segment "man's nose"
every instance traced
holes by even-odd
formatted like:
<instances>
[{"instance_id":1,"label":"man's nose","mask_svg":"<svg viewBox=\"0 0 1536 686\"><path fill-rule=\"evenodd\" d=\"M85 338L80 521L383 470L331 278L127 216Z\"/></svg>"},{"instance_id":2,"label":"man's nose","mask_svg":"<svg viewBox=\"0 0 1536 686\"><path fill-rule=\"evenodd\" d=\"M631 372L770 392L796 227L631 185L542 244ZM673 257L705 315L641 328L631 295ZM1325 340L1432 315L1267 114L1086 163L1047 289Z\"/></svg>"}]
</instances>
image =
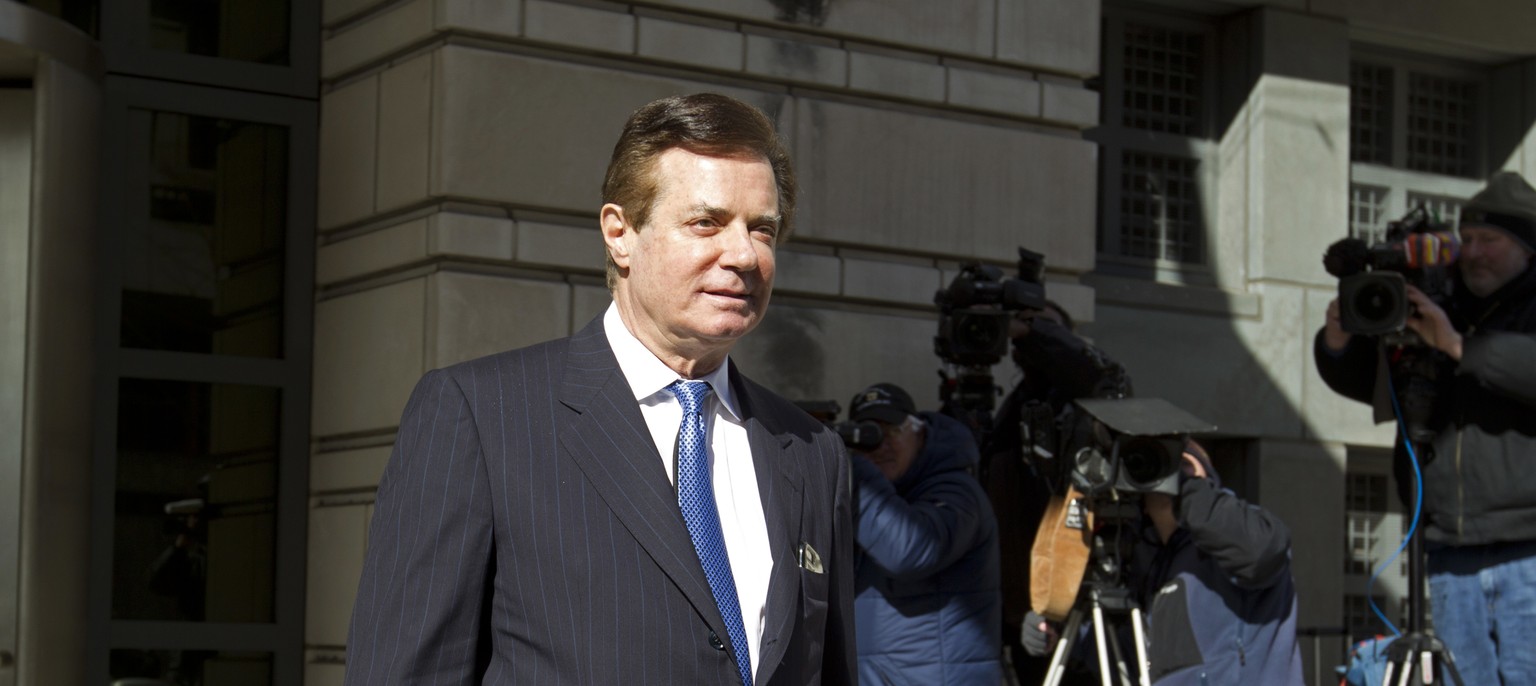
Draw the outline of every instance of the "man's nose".
<instances>
[{"instance_id":1,"label":"man's nose","mask_svg":"<svg viewBox=\"0 0 1536 686\"><path fill-rule=\"evenodd\" d=\"M731 223L715 237L719 242L720 256L719 261L722 266L740 271L754 271L758 265L758 254L749 230L744 223Z\"/></svg>"}]
</instances>

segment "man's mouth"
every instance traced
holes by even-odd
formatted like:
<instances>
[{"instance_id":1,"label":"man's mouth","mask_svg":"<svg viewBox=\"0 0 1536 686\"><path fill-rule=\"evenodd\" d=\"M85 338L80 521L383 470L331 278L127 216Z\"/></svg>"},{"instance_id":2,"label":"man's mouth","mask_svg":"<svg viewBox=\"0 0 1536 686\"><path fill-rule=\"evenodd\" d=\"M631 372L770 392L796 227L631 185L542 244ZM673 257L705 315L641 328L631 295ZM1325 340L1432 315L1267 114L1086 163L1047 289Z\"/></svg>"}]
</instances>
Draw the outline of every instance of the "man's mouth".
<instances>
[{"instance_id":1,"label":"man's mouth","mask_svg":"<svg viewBox=\"0 0 1536 686\"><path fill-rule=\"evenodd\" d=\"M712 296L740 300L748 300L753 297L750 292L733 290L707 290L705 293Z\"/></svg>"}]
</instances>

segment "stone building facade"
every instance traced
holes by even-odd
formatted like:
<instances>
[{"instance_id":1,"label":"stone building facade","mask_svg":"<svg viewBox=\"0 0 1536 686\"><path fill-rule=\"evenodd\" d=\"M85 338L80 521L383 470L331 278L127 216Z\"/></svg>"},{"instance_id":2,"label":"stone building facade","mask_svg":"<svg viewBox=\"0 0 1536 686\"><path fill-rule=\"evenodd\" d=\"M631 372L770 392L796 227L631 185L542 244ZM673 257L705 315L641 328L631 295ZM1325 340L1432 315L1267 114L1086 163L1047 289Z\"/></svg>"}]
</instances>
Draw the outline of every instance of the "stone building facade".
<instances>
[{"instance_id":1,"label":"stone building facade","mask_svg":"<svg viewBox=\"0 0 1536 686\"><path fill-rule=\"evenodd\" d=\"M661 96L706 90L735 95L766 110L790 144L802 190L794 239L780 249L778 286L769 318L733 355L745 372L791 399L839 401L873 381L898 382L929 408L939 403L933 296L970 260L1010 269L1018 246L1045 254L1047 293L1134 376L1137 395L1163 397L1220 427L1210 443L1228 484L1282 515L1294 531L1302 626L1324 630L1307 662L1327 681L1341 641L1333 630L1366 628L1363 582L1402 529L1387 479L1392 429L1326 389L1311 367L1311 339L1336 286L1318 259L1328 244L1351 233L1369 237L1419 201L1448 214L1499 168L1535 177L1536 7L1522 0L1402 3L1379 0L952 0L290 0L284 13L227 0L213 13L176 14L166 5L0 1L0 133L0 201L0 407L0 489L0 595L0 654L0 683L98 683L196 661L228 683L339 685L374 491L409 391L425 370L574 332L608 305L596 218L602 173L621 124L635 107ZM147 594L142 581L184 522L174 504L197 500L205 518L207 572L194 610L174 593ZM1377 592L1389 600L1403 591L1398 568ZM1004 387L1018 379L1006 360L992 371ZM38 190L7 196L14 177Z\"/></svg>"}]
</instances>

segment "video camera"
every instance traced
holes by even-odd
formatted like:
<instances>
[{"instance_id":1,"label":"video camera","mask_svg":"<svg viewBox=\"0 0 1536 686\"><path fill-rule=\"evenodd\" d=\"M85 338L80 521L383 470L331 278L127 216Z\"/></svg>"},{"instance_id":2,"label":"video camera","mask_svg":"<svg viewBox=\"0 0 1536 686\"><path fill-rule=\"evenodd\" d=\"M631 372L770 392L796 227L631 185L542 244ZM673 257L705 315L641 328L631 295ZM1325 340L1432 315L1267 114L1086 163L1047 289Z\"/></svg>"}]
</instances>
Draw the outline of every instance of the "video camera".
<instances>
[{"instance_id":1,"label":"video camera","mask_svg":"<svg viewBox=\"0 0 1536 686\"><path fill-rule=\"evenodd\" d=\"M1117 399L1079 399L1074 402L1091 423L1086 432L1090 438L1071 453L1070 479L1078 490L1090 497L1100 494L1111 488L1125 494L1159 493L1177 495L1185 442L1191 434L1214 432L1216 427L1160 398L1121 398Z\"/></svg>"},{"instance_id":2,"label":"video camera","mask_svg":"<svg viewBox=\"0 0 1536 686\"><path fill-rule=\"evenodd\" d=\"M1042 278L1044 259L1042 254L1018 247L1018 278L1005 278L999 268L974 262L965 264L947 288L937 291L934 298L940 314L937 334L934 340L935 352L946 365L959 368L952 376L945 368L939 371L941 379L939 391L942 412L961 421L972 431L979 444L985 445L991 430L992 414L999 391L989 370L1008 354L1012 312L1024 309L1043 309L1047 307Z\"/></svg>"},{"instance_id":3,"label":"video camera","mask_svg":"<svg viewBox=\"0 0 1536 686\"><path fill-rule=\"evenodd\" d=\"M1008 354L1011 312L1023 309L1043 309L1047 306L1042 277L1044 262L1042 254L1018 247L1018 278L1004 278L1000 268L974 262L964 264L949 286L936 292L934 300L940 311L940 320L934 351L942 359L958 366L992 366Z\"/></svg>"},{"instance_id":4,"label":"video camera","mask_svg":"<svg viewBox=\"0 0 1536 686\"><path fill-rule=\"evenodd\" d=\"M1429 441L1435 433L1428 426L1437 402L1437 352L1422 345L1420 338L1405 326L1412 309L1406 295L1406 285L1414 285L1435 303L1444 306L1453 294L1453 270L1461 244L1448 223L1433 220L1422 203L1399 221L1389 223L1385 240L1369 247L1361 239L1347 238L1330 245L1324 257L1324 267L1339 279L1340 325L1347 333L1379 336L1382 347L1392 348L1388 364L1408 439L1417 442ZM1395 415L1391 408L1378 403L1375 413L1379 420Z\"/></svg>"},{"instance_id":5,"label":"video camera","mask_svg":"<svg viewBox=\"0 0 1536 686\"><path fill-rule=\"evenodd\" d=\"M873 421L838 421L838 417L841 412L841 406L834 400L812 400L810 401L796 401L796 405L835 432L840 438L848 449L864 452L876 449L884 439L881 427Z\"/></svg>"},{"instance_id":6,"label":"video camera","mask_svg":"<svg viewBox=\"0 0 1536 686\"><path fill-rule=\"evenodd\" d=\"M1403 331L1411 309L1405 287L1412 284L1436 303L1444 303L1452 293L1452 267L1459 254L1459 240L1449 224L1433 219L1422 203L1399 220L1389 223L1384 240L1371 246L1357 238L1345 238L1329 246L1323 260L1328 272L1339 279L1340 320L1344 331L1354 334L1385 336L1387 345L1416 343L1416 337Z\"/></svg>"},{"instance_id":7,"label":"video camera","mask_svg":"<svg viewBox=\"0 0 1536 686\"><path fill-rule=\"evenodd\" d=\"M1031 593L1032 609L1058 622L1085 602L1123 612L1137 607L1122 578L1142 513L1142 498L1151 493L1178 495L1187 439L1193 434L1215 431L1215 427L1159 398L1092 398L1076 400L1057 418L1057 431L1039 435L1027 457L1055 493L1043 515L1032 546ZM1055 446L1042 446L1039 441L1060 437Z\"/></svg>"}]
</instances>

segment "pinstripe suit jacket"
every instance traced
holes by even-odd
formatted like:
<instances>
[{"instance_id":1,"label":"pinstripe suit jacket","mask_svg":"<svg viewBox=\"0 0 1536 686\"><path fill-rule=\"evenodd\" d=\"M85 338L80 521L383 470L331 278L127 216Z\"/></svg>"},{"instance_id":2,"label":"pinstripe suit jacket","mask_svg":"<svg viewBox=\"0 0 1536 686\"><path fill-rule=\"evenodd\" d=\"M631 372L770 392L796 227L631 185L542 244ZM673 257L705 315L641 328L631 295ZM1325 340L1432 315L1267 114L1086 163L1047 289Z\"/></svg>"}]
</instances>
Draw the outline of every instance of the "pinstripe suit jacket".
<instances>
[{"instance_id":1,"label":"pinstripe suit jacket","mask_svg":"<svg viewBox=\"0 0 1536 686\"><path fill-rule=\"evenodd\" d=\"M676 495L598 318L574 336L431 371L419 382L406 407L391 458L381 481L347 651L346 684L739 684L732 647L677 506ZM849 466L839 439L799 409L732 370L731 382L742 403L774 559L756 684L841 684L855 682Z\"/></svg>"}]
</instances>

